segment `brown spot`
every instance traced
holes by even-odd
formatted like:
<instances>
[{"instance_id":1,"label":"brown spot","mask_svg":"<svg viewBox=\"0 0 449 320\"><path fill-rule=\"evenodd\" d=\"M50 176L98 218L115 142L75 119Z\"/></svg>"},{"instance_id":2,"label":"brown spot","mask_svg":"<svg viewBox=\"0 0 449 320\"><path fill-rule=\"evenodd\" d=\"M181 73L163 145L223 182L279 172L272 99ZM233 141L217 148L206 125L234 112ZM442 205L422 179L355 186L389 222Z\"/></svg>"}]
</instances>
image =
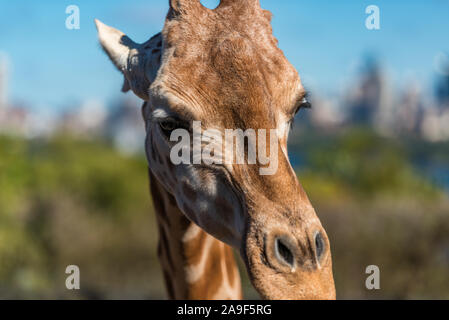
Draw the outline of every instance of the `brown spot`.
<instances>
[{"instance_id":1,"label":"brown spot","mask_svg":"<svg viewBox=\"0 0 449 320\"><path fill-rule=\"evenodd\" d=\"M202 276L194 285L194 290L192 290L192 299L204 299L204 297L212 297L218 290L221 286L223 282L223 277L221 272L216 272L221 269L221 260L223 259L221 247L222 247L222 243L217 240L213 239L214 242L208 254L209 258L206 263L204 271Z\"/></svg>"}]
</instances>

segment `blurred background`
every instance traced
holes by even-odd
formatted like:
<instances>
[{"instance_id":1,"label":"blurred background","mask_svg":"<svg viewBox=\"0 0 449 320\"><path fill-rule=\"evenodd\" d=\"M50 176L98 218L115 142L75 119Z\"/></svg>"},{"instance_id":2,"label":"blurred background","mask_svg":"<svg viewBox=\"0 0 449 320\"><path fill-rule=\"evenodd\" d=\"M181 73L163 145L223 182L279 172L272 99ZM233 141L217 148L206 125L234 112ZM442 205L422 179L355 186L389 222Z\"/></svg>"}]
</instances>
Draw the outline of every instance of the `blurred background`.
<instances>
[{"instance_id":1,"label":"blurred background","mask_svg":"<svg viewBox=\"0 0 449 320\"><path fill-rule=\"evenodd\" d=\"M341 299L400 299L423 298L449 299L449 52L449 0L420 1L311 1L261 0L262 7L273 12L273 27L281 49L298 70L306 87L311 93L313 109L299 112L289 146L290 158L331 240L337 297ZM66 1L28 1L0 2L0 298L61 298L65 299L110 298L166 298L156 254L157 232L148 186L144 146L144 129L140 114L140 102L130 94L120 94L122 78L98 46L93 19L97 18L122 30L138 42L143 42L162 29L168 0ZM77 264L81 271L81 290L70 291L65 288L66 265ZM381 290L365 289L365 267L373 264L379 266ZM380 30L367 30L365 8L372 3L380 7ZM73 4L80 8L80 30L66 29L66 7ZM242 270L246 298L258 298ZM202 0L203 4L213 7L219 2Z\"/></svg>"}]
</instances>

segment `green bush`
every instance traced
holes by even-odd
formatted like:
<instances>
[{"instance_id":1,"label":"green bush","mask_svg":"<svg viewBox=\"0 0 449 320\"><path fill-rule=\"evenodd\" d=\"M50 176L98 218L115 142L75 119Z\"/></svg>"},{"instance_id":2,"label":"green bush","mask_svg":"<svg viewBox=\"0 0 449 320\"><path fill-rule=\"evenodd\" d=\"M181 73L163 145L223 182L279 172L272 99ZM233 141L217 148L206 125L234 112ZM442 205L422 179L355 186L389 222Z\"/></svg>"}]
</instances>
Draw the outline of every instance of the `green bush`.
<instances>
[{"instance_id":1,"label":"green bush","mask_svg":"<svg viewBox=\"0 0 449 320\"><path fill-rule=\"evenodd\" d=\"M0 137L0 295L4 297L49 297L60 296L89 297L113 297L120 294L149 296L160 293L162 284L158 272L159 265L155 260L156 229L153 222L153 210L150 202L146 162L142 156L128 157L121 155L104 141L84 141L61 135L48 140L26 140L8 137ZM65 267L71 264L79 265L83 273L84 289L77 293L65 291ZM134 291L128 288L134 285L142 287Z\"/></svg>"},{"instance_id":2,"label":"green bush","mask_svg":"<svg viewBox=\"0 0 449 320\"><path fill-rule=\"evenodd\" d=\"M83 140L60 134L48 139L27 140L20 138L0 136L0 298L165 298L162 277L156 255L157 231L149 193L146 161L143 156L125 156L116 151L107 141L97 139ZM338 298L449 298L449 203L448 196L415 171L409 160L411 155L421 154L430 157L434 152L431 146L414 144L380 137L369 131L359 129L326 136L312 133L293 140L290 150L304 155L306 165L298 170L299 177L327 231L331 241ZM379 265L381 272L381 291L369 291L365 289L365 267L371 264ZM81 291L70 291L65 288L65 267L73 263L81 268ZM257 298L243 271L242 276L247 297ZM445 161L440 150L434 158Z\"/></svg>"}]
</instances>

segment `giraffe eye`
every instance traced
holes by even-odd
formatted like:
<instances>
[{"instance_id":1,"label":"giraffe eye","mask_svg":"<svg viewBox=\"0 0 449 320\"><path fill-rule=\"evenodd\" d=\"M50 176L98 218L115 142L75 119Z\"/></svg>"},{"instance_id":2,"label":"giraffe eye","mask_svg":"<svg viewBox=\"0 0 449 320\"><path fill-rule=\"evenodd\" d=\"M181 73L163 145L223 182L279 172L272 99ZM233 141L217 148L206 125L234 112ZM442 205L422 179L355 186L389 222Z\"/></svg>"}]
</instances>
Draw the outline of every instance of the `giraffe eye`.
<instances>
[{"instance_id":1,"label":"giraffe eye","mask_svg":"<svg viewBox=\"0 0 449 320\"><path fill-rule=\"evenodd\" d=\"M301 109L308 109L312 108L312 106L311 104L305 96L301 101L299 101L293 114L291 117L290 124L290 128L292 128L294 124L294 121L295 117Z\"/></svg>"},{"instance_id":2,"label":"giraffe eye","mask_svg":"<svg viewBox=\"0 0 449 320\"><path fill-rule=\"evenodd\" d=\"M180 127L178 123L175 119L165 119L161 121L160 120L159 125L163 133L168 136L176 129Z\"/></svg>"},{"instance_id":3,"label":"giraffe eye","mask_svg":"<svg viewBox=\"0 0 449 320\"><path fill-rule=\"evenodd\" d=\"M162 132L165 136L169 137L174 130L179 129L184 129L188 131L189 127L188 123L184 121L177 118L170 117L166 118L165 118L158 121L158 124Z\"/></svg>"},{"instance_id":4,"label":"giraffe eye","mask_svg":"<svg viewBox=\"0 0 449 320\"><path fill-rule=\"evenodd\" d=\"M303 98L298 104L295 113L296 114L302 109L308 109L312 108L312 106L310 102L309 102L307 98Z\"/></svg>"},{"instance_id":5,"label":"giraffe eye","mask_svg":"<svg viewBox=\"0 0 449 320\"><path fill-rule=\"evenodd\" d=\"M300 108L312 109L310 108L312 108L312 104L306 99L305 98L300 106Z\"/></svg>"}]
</instances>

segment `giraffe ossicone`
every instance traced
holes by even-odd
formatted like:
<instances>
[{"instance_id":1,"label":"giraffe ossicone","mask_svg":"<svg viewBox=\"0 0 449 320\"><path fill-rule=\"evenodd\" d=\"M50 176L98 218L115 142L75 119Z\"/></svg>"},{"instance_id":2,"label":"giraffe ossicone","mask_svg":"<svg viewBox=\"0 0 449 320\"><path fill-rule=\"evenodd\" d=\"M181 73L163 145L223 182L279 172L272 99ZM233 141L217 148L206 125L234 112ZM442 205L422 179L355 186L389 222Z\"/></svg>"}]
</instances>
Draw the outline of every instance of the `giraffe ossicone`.
<instances>
[{"instance_id":1,"label":"giraffe ossicone","mask_svg":"<svg viewBox=\"0 0 449 320\"><path fill-rule=\"evenodd\" d=\"M171 0L163 31L142 44L137 44L121 32L96 20L100 43L114 64L124 75L123 91L131 90L144 101L142 112L147 131L145 147L148 161L151 189L160 235L158 251L169 296L175 299L238 299L242 297L240 278L231 247L240 254L253 285L264 299L335 299L335 293L329 240L288 159L287 140L292 120L298 110L307 106L304 99L306 94L297 71L287 60L278 46L271 29L271 14L261 8L258 0L222 0L217 8L211 10L201 5L200 0ZM250 144L260 144L258 140L242 144L248 161L211 161L215 153L213 137L225 136L226 130L232 130L246 134L265 132L265 158L253 158L255 148L250 148ZM169 138L179 128L189 135L189 142L183 145L191 161L171 161L170 155L176 143ZM193 128L195 122L201 122L202 133L207 132L205 140L195 146ZM269 161L276 165L271 174L261 174L261 170L270 165ZM216 148L218 155L226 156L229 150ZM242 157L242 147L230 150ZM276 143L269 144L273 136Z\"/></svg>"}]
</instances>

